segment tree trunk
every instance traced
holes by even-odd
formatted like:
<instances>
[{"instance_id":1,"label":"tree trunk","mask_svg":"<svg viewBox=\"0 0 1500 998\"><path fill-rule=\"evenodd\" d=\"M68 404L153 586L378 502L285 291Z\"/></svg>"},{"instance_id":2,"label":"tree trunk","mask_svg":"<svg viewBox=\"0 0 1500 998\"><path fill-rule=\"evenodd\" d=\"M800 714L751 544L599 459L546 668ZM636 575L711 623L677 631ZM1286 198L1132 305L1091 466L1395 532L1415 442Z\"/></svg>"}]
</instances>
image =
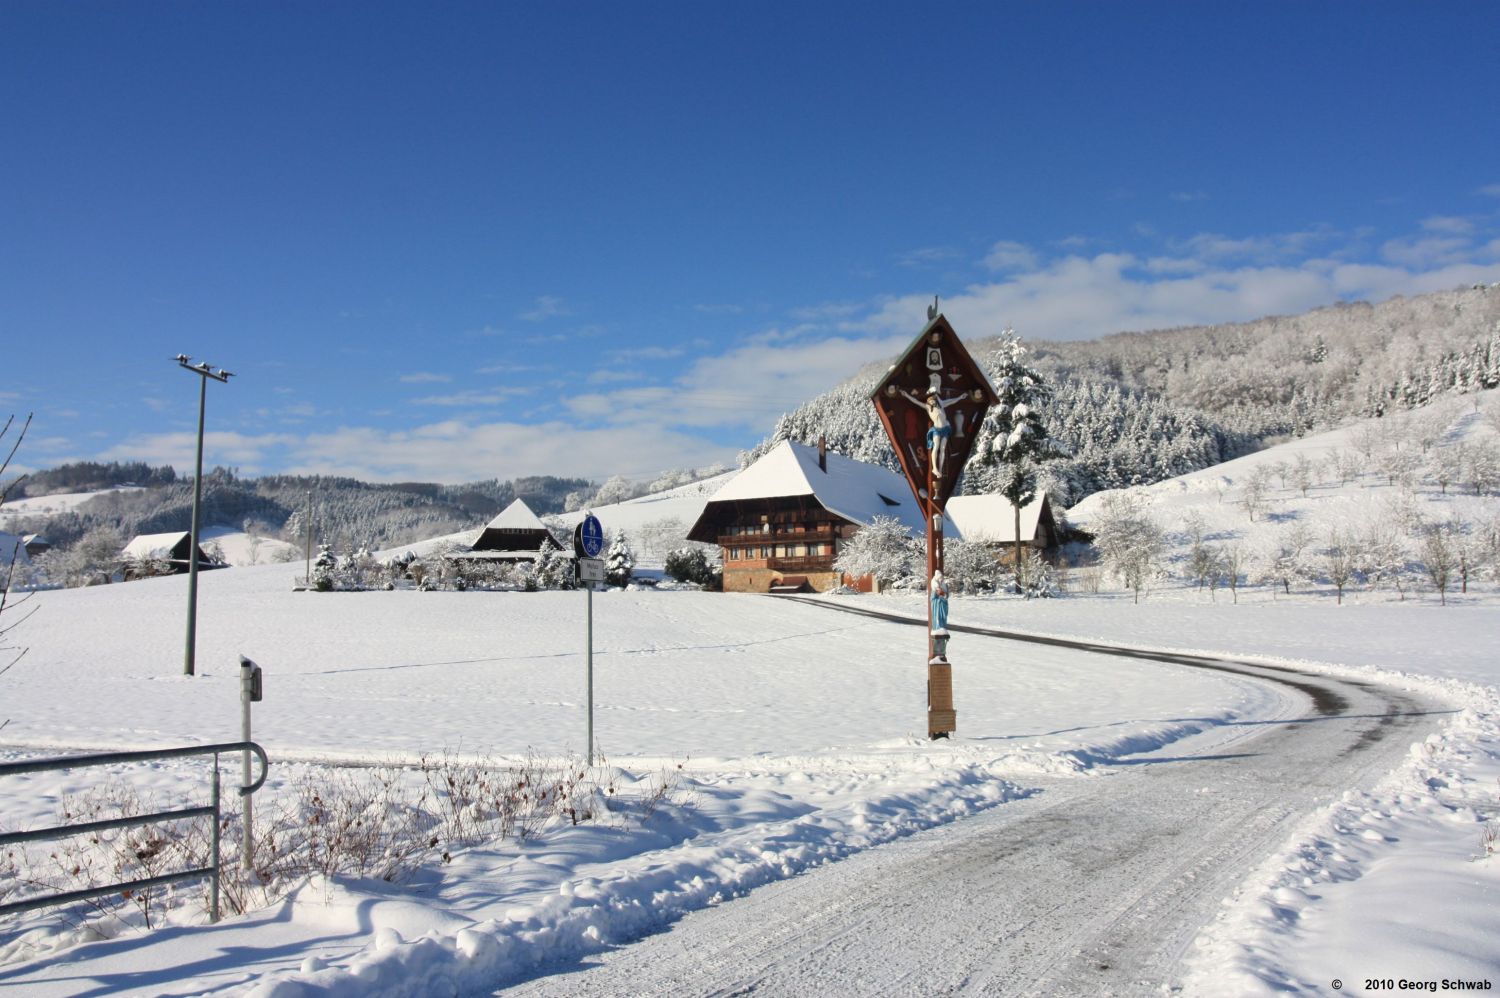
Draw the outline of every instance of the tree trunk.
<instances>
[{"instance_id":1,"label":"tree trunk","mask_svg":"<svg viewBox=\"0 0 1500 998\"><path fill-rule=\"evenodd\" d=\"M1020 528L1020 506L1013 503L1015 530L1015 569L1017 578L1024 593L1025 586L1024 567L1022 559L1022 548Z\"/></svg>"}]
</instances>

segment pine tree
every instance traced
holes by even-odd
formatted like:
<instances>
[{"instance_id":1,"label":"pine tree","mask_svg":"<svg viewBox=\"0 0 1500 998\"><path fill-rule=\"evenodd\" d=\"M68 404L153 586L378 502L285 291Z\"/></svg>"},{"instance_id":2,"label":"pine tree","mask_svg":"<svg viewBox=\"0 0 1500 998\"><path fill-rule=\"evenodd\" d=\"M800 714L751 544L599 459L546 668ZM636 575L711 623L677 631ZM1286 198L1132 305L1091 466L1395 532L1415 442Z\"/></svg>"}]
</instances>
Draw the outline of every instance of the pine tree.
<instances>
[{"instance_id":1,"label":"pine tree","mask_svg":"<svg viewBox=\"0 0 1500 998\"><path fill-rule=\"evenodd\" d=\"M615 533L610 547L606 555L606 579L609 584L623 588L629 583L636 561L624 531L620 530Z\"/></svg>"}]
</instances>

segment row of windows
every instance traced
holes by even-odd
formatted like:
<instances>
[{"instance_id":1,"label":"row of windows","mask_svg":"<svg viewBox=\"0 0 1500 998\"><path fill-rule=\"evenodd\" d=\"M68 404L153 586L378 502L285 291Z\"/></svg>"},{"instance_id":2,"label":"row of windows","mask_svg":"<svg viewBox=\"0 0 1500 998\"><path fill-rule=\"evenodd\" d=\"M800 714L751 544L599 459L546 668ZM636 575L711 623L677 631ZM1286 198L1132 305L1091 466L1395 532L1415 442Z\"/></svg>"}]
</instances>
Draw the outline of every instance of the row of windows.
<instances>
[{"instance_id":1,"label":"row of windows","mask_svg":"<svg viewBox=\"0 0 1500 998\"><path fill-rule=\"evenodd\" d=\"M777 533L797 533L816 530L828 525L826 524L778 524L762 523L757 525L730 525L725 528L724 533L729 536L769 534L774 528Z\"/></svg>"},{"instance_id":2,"label":"row of windows","mask_svg":"<svg viewBox=\"0 0 1500 998\"><path fill-rule=\"evenodd\" d=\"M776 557L808 557L827 556L832 554L832 545L827 543L812 544L753 545L746 547L732 547L724 549L726 560L752 560Z\"/></svg>"}]
</instances>

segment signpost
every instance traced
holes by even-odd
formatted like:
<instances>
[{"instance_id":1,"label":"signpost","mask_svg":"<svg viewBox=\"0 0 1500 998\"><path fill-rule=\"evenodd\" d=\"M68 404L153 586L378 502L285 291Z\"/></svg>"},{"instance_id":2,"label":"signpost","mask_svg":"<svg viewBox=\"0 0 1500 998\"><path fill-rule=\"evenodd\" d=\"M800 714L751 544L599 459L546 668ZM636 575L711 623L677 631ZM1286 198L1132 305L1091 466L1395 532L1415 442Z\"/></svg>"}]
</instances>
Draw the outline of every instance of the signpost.
<instances>
[{"instance_id":1,"label":"signpost","mask_svg":"<svg viewBox=\"0 0 1500 998\"><path fill-rule=\"evenodd\" d=\"M589 766L593 765L593 718L592 601L593 583L605 581L605 563L597 556L602 552L604 544L604 533L600 521L590 512L586 512L584 518L575 530L574 540L575 558L579 581L583 583L586 594L586 694L587 710L586 733L586 759Z\"/></svg>"},{"instance_id":2,"label":"signpost","mask_svg":"<svg viewBox=\"0 0 1500 998\"><path fill-rule=\"evenodd\" d=\"M928 601L928 737L945 737L957 730L952 694L952 668L947 656L947 588L942 576L944 508L967 462L986 412L999 400L982 369L972 358L947 320L938 310L936 300L928 312L929 321L873 391L871 398L926 522Z\"/></svg>"}]
</instances>

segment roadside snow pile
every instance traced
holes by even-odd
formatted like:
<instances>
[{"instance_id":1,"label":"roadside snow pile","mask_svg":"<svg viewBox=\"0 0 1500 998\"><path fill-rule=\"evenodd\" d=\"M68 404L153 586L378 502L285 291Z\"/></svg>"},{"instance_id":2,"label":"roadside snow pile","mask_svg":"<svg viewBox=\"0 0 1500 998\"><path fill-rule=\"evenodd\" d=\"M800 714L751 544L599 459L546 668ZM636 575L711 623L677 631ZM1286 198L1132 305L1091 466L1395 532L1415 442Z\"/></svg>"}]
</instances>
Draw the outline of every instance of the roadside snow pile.
<instances>
[{"instance_id":1,"label":"roadside snow pile","mask_svg":"<svg viewBox=\"0 0 1500 998\"><path fill-rule=\"evenodd\" d=\"M1483 981L1494 976L1494 941L1500 933L1500 856L1494 855L1500 812L1500 695L1494 687L1386 673L1379 677L1465 706L1435 734L1412 746L1409 762L1365 793L1351 791L1303 824L1289 846L1262 865L1226 903L1225 911L1202 933L1188 962L1184 992L1202 995L1257 995L1345 988L1363 992L1366 980L1424 982L1430 991L1445 983Z\"/></svg>"},{"instance_id":2,"label":"roadside snow pile","mask_svg":"<svg viewBox=\"0 0 1500 998\"><path fill-rule=\"evenodd\" d=\"M327 967L320 957L308 957L296 973L279 973L248 988L254 998L292 998L296 996L407 996L495 989L542 965L577 959L658 931L690 911L740 896L759 886L1020 796L1019 787L976 765L931 773L933 781L826 809L809 810L786 796L747 795L728 787L698 786L699 808L670 815L655 834L681 839L676 845L632 856L611 855L608 841L592 829L563 829L549 842L551 850L590 857L551 891L538 891L508 905L504 912L454 932L430 931L408 942L394 928L378 928L371 943L341 967ZM521 868L531 861L520 855L510 865Z\"/></svg>"}]
</instances>

